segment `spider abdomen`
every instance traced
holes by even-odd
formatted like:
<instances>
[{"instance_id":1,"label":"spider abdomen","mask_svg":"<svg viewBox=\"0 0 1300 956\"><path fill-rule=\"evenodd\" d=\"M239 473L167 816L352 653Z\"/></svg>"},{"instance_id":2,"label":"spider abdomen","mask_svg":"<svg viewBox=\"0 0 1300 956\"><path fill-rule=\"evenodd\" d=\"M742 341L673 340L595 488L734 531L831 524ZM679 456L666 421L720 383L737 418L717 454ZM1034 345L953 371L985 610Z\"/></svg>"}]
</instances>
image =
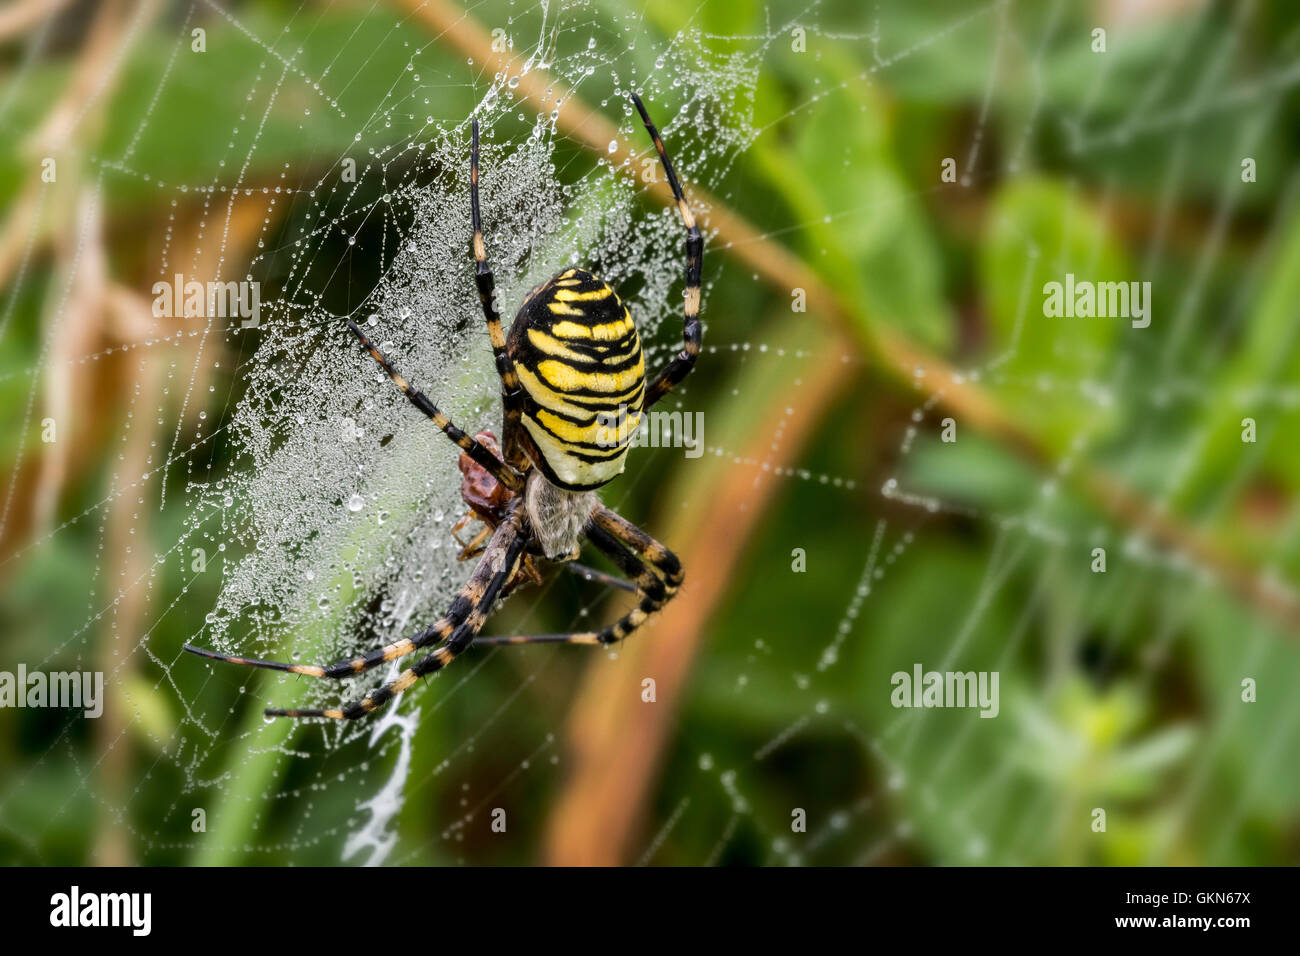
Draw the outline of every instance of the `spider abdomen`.
<instances>
[{"instance_id":1,"label":"spider abdomen","mask_svg":"<svg viewBox=\"0 0 1300 956\"><path fill-rule=\"evenodd\" d=\"M513 322L508 341L508 352L524 392L522 423L531 443L528 455L549 481L564 489L578 491L600 487L623 471L628 446L640 422L645 390L644 360L637 330L628 309L606 283L589 272L569 268L530 293Z\"/></svg>"}]
</instances>

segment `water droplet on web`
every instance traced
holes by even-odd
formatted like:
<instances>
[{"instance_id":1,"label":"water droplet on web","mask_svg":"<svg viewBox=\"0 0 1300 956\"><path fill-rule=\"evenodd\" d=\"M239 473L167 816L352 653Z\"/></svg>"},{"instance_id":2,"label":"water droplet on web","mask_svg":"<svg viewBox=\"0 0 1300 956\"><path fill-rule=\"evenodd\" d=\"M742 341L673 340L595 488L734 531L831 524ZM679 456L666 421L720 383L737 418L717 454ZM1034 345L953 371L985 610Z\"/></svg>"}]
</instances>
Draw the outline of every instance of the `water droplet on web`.
<instances>
[{"instance_id":1,"label":"water droplet on web","mask_svg":"<svg viewBox=\"0 0 1300 956\"><path fill-rule=\"evenodd\" d=\"M349 511L354 512L359 512L364 506L364 500L361 495L354 493L348 498L346 506Z\"/></svg>"}]
</instances>

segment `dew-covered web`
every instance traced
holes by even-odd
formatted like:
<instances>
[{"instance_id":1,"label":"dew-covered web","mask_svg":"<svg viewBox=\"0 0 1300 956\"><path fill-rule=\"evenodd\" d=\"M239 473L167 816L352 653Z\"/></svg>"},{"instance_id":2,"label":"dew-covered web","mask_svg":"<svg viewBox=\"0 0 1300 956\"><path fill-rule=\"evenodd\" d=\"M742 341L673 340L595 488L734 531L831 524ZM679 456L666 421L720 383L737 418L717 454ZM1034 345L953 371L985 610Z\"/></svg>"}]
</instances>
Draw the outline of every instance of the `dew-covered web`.
<instances>
[{"instance_id":1,"label":"dew-covered web","mask_svg":"<svg viewBox=\"0 0 1300 956\"><path fill-rule=\"evenodd\" d=\"M160 426L141 475L123 475L107 497L25 547L32 553L138 494L141 508L182 512L181 535L128 580L92 583L87 621L55 653L89 656L90 640L131 591L153 590L172 567L186 580L170 607L150 607L149 616L172 613L200 577L216 573L221 583L191 643L255 657L325 662L404 637L442 615L468 574L453 527L463 514L456 449L410 406L345 329L350 317L467 432L500 428L499 396L470 257L469 160L470 113L480 122L484 232L505 316L530 288L569 265L592 267L617 289L631 291L650 366L662 365L680 346L684 231L675 209L646 208L640 192L660 174L621 156L655 157L626 92L634 86L656 110L659 127L673 141L679 175L693 187L718 187L753 135L748 112L765 41L711 37L689 27L665 43L644 32L637 17L609 16L590 3L503 6L495 51L517 59L503 72L467 58L454 70L428 60L429 39L416 23L400 23L405 62L392 62L385 94L358 114L340 105L350 78L307 71L301 54L220 4L196 5L178 25L155 99L164 95L176 59L187 55L198 23L261 60L243 108L210 183L157 183L176 203L198 193L203 244L191 254L165 237L155 277L261 281L260 322L215 317L177 333L164 317L130 349L145 352L190 340L192 367L170 363L165 393L183 408ZM155 757L119 805L104 807L146 852L193 851L214 860L245 851L289 858L382 861L391 849L390 821L402 805L415 720L405 699L377 721L296 728L256 716L267 703L307 707L358 697L397 673L385 667L345 683L286 680L155 651L147 633L131 636L107 681L130 701L137 724L149 724L148 703L132 699L132 673L144 655L165 674L156 688L173 706L167 736L151 740ZM345 155L320 158L321 171L308 181L287 166L274 187L246 184L267 119L287 101L328 113L357 132ZM586 97L619 126L605 153L589 161L556 124L570 96ZM240 848L163 836L190 830L195 807L215 815L251 814L251 844ZM95 157L101 191L117 177L149 181L155 174L132 163L135 144L150 124L152 104L121 156ZM141 822L128 805L161 779L175 780L177 793L165 819ZM245 262L226 263L224 248L250 206L264 219ZM292 802L297 821L286 841L256 843L260 825ZM340 813L313 810L313 795L326 788L351 791ZM455 754L486 731L467 730L438 772L455 773ZM544 75L543 110L516 91ZM442 689L471 684L476 662L467 659ZM354 275L354 250L379 260L375 275ZM146 427L161 408L131 407L131 428ZM266 790L247 796L245 773L266 774ZM178 470L190 476L180 501L167 483ZM233 465L217 472L206 467L224 445ZM445 103L449 89L468 111L451 116ZM95 767L84 767L78 789L96 786ZM533 751L551 751L549 728L542 728ZM173 678L202 671L213 687ZM71 724L53 749L72 747ZM663 105L669 90L681 107L670 113ZM41 835L22 833L19 840L37 848ZM76 799L46 818L53 827ZM335 749L350 757L320 760Z\"/></svg>"},{"instance_id":2,"label":"dew-covered web","mask_svg":"<svg viewBox=\"0 0 1300 956\"><path fill-rule=\"evenodd\" d=\"M1080 224L1069 189L1055 221L1062 248L1044 248L1009 216L987 226L1017 276L1009 324L993 350L967 349L957 376L1015 406L1040 405L1062 420L1048 470L993 474L994 487L968 488L988 446L916 365L898 416L883 420L880 463L806 452L807 462L778 457L783 434L800 426L805 351L797 342L768 343L713 295L728 281L750 281L696 195L707 244L704 364L714 384L749 366L768 367L791 399L765 460L725 431L706 431L705 452L746 480L776 482L792 502L809 486L853 519L855 565L833 575L832 600L806 601L797 633L765 633L702 667L726 670L724 706L744 712L774 693L783 703L745 758L701 738L671 742L667 759L698 771L653 798L631 859L643 862L1037 862L1076 842L1062 816L1118 798L1077 783L1103 774L1077 730L1067 657L1124 659L1126 687L1177 695L1195 594L1226 587L1213 566L1069 504L1069 482L1116 446L1115 409L1129 412L1127 443L1166 442L1169 407L1295 409L1293 384L1203 386L1214 370L1188 340L1205 333L1235 342L1257 304L1248 286L1210 289L1243 188L1233 166L1216 186L1186 181L1203 121L1234 109L1244 116L1226 153L1252 155L1293 80L1294 64L1280 61L1243 75L1234 54L1250 14L1222 29L1209 5L1195 7L1161 55L1141 58L1143 96L1117 105L1107 94L1116 53L1088 62L1086 29L1061 1L1030 17L1011 2L940 5L931 17L903 22L892 4L873 6L854 28L816 4L768 12L763 31L721 33L696 14L671 38L599 2L483 6L472 11L518 64L503 73L468 56L449 63L417 14L382 35L303 29L320 11L305 4L283 24L209 1L170 19L131 21L122 48L142 29L169 45L121 148L89 157L71 272L47 277L22 259L0 320L8 336L26 285L48 281L35 364L21 371L20 426L34 436L46 380L114 356L130 363L128 410L103 494L82 511L41 524L6 563L50 562L66 547L93 548L98 559L79 593L80 623L24 660L29 669L101 669L122 719L93 728L69 716L40 757L0 786L0 830L30 860L65 860L56 837L75 818L107 819L143 861L400 862L492 860L481 835L492 807L555 787L565 771L563 712L547 685L575 650L472 652L367 723L265 721L263 706L330 707L392 678L399 664L339 684L203 662L156 636L181 614L189 643L252 657L325 664L406 636L439 617L471 571L452 530L464 513L455 449L401 397L343 326L348 316L467 433L500 428L499 395L469 256L469 116L480 119L484 233L505 319L530 288L570 264L592 267L631 301L652 369L679 349L683 261L681 220L645 194L649 145L626 93L642 92L689 190L737 201L736 159L817 110L847 109L949 63L976 106L950 146L961 180L916 193L898 177L829 211L824 221L849 228L885 207L948 202L1055 163L1087 165L1094 218ZM124 181L154 191L174 208L148 279L257 280L264 291L260 321L155 317L107 348L68 350L69 317L103 220L95 205ZM1217 767L1243 728L1225 707L1197 721L1166 710L1124 726L1136 773L1176 775L1166 817L1139 844L1144 860L1167 862L1212 796L1228 808L1208 829L1212 862L1260 803L1280 799L1258 768L1295 747L1300 704L1274 711L1242 787L1223 796ZM1121 330L1122 343L1068 336L1042 346L1041 277L1109 256L1098 219L1125 213L1104 159L1139 142L1150 152L1155 197L1131 278L1156 280L1159 337ZM199 24L258 64L227 97L244 105L215 140L212 178L173 183L141 157ZM891 584L913 590L935 534L967 534L973 587L941 610L931 644L906 657L862 652L892 611ZM1014 670L1029 655L1031 681L1004 687L999 720L889 708L889 673L914 659L935 670ZM755 120L763 76L799 26L815 59L839 47L870 50L866 70ZM487 633L578 629L608 610L607 592L559 577L513 598ZM267 183L246 173L278 149L276 116L324 114L353 141ZM1212 415L1175 438L1175 464L1152 481L1139 458L1120 464L1117 476L1146 488L1156 509L1177 504L1218 424ZM1256 281L1270 268L1296 197L1289 185L1239 268ZM603 157L557 122L571 95L618 125ZM399 818L437 791L437 846L398 846ZM1210 196L1188 274L1173 212L1186 190ZM818 793L818 769L782 764L788 754L862 767L862 786ZM35 34L0 104L0 121L15 129L12 103L40 59L45 33ZM1267 624L1251 624L1242 675L1278 663ZM1088 82L1066 96L1043 77L1068 47ZM797 244L823 222L791 220L747 241ZM1120 18L1111 43L1147 43L1161 24ZM567 618L539 620L541 599L560 587L574 596ZM1115 575L1078 575L1094 547L1107 548ZM788 573L790 541L760 535L753 540ZM1218 481L1237 487L1263 466L1245 454ZM712 848L698 860L674 852L675 834L689 832ZM773 652L789 663L776 684L750 677ZM958 458L937 438L944 419L956 415ZM339 60L371 79L362 104ZM860 357L837 345L824 355L863 373ZM22 505L17 478L7 483L3 521ZM1039 349L1078 356L1043 371ZM791 808L808 809L807 833L790 832ZM737 583L728 601L744 603L762 583ZM15 474L40 451L35 437L20 449ZM36 806L58 773L62 801ZM632 495L613 484L603 499L617 509ZM1064 602L1055 587L1064 575L1078 583ZM1184 82L1192 58L1206 65L1195 83ZM1276 540L1296 539L1294 516ZM817 426L818 442L845 439Z\"/></svg>"}]
</instances>

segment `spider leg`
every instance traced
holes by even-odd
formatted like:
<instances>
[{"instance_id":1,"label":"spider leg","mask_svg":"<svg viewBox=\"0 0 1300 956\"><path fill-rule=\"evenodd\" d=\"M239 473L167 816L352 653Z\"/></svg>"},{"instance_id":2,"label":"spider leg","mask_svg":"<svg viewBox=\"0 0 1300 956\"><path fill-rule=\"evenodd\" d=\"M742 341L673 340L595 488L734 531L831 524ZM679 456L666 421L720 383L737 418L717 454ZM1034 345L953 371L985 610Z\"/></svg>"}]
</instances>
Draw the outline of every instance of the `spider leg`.
<instances>
[{"instance_id":1,"label":"spider leg","mask_svg":"<svg viewBox=\"0 0 1300 956\"><path fill-rule=\"evenodd\" d=\"M482 235L479 196L479 120L473 119L472 125L471 166L470 174L471 214L473 234L472 244L476 267L476 283L482 308L486 321L497 371L500 378L503 409L502 449L506 460L516 467L524 463L524 454L517 440L522 424L522 388L513 363L508 354L505 336L494 299L494 275L487 261L485 243Z\"/></svg>"},{"instance_id":2,"label":"spider leg","mask_svg":"<svg viewBox=\"0 0 1300 956\"><path fill-rule=\"evenodd\" d=\"M493 574L490 563L486 557L477 564L473 573L444 616L436 622L413 636L381 647L360 656L344 659L327 666L294 664L229 655L185 644L184 651L209 659L312 677L341 679L358 675L384 663L401 658L423 648L447 639L465 621L475 605L476 598ZM494 537L485 550L501 547L498 540Z\"/></svg>"},{"instance_id":3,"label":"spider leg","mask_svg":"<svg viewBox=\"0 0 1300 956\"><path fill-rule=\"evenodd\" d=\"M462 541L458 534L462 530L474 519L483 520L471 510L459 520L450 530L451 535L462 548L457 559L463 561L477 556L483 552L485 542L490 537L493 527L485 522L483 527L474 535L468 543ZM561 563L560 568L585 580L628 591L636 591L635 584L625 579L606 573L571 560ZM540 576L535 576L534 583L542 584ZM523 564L528 564L527 558Z\"/></svg>"},{"instance_id":4,"label":"spider leg","mask_svg":"<svg viewBox=\"0 0 1300 956\"><path fill-rule=\"evenodd\" d=\"M601 507L596 511L586 532L589 540L619 566L632 580L641 599L638 604L615 622L597 631L567 633L479 637L473 642L478 646L536 643L560 643L610 645L625 639L665 605L675 596L684 578L680 562L673 553L646 533L611 510Z\"/></svg>"},{"instance_id":5,"label":"spider leg","mask_svg":"<svg viewBox=\"0 0 1300 956\"><path fill-rule=\"evenodd\" d=\"M663 578L670 599L684 581L684 572L676 555L639 527L609 508L601 506L592 515L592 526L606 531L646 562L649 567Z\"/></svg>"},{"instance_id":6,"label":"spider leg","mask_svg":"<svg viewBox=\"0 0 1300 956\"><path fill-rule=\"evenodd\" d=\"M482 553L484 544L491 534L492 529L486 525L466 544L462 544L462 549L458 556L458 560L465 561ZM452 534L457 543L461 543L455 533L458 529L453 527Z\"/></svg>"},{"instance_id":7,"label":"spider leg","mask_svg":"<svg viewBox=\"0 0 1300 956\"><path fill-rule=\"evenodd\" d=\"M562 565L563 569L587 581L593 581L611 587L626 591L637 592L636 584L632 581L612 575L573 561Z\"/></svg>"},{"instance_id":8,"label":"spider leg","mask_svg":"<svg viewBox=\"0 0 1300 956\"><path fill-rule=\"evenodd\" d=\"M446 616L413 636L384 646L360 656L339 661L327 666L290 664L286 662L256 659L224 654L190 645L184 645L184 650L197 656L219 661L313 677L340 679L357 675L383 663L405 656L421 648L446 639L463 620L470 610L470 603L458 598Z\"/></svg>"},{"instance_id":9,"label":"spider leg","mask_svg":"<svg viewBox=\"0 0 1300 956\"><path fill-rule=\"evenodd\" d=\"M372 357L384 370L412 404L422 412L470 457L504 486L514 492L523 488L523 479L514 469L505 464L480 443L453 424L437 406L396 371L385 357L355 323L348 319L346 323Z\"/></svg>"},{"instance_id":10,"label":"spider leg","mask_svg":"<svg viewBox=\"0 0 1300 956\"><path fill-rule=\"evenodd\" d=\"M687 233L685 245L687 263L686 267L683 348L654 378L646 389L643 408L650 408L690 373L699 354L702 337L702 328L699 319L703 241L693 213L686 200L660 136L639 96L633 91L632 98L658 153Z\"/></svg>"},{"instance_id":11,"label":"spider leg","mask_svg":"<svg viewBox=\"0 0 1300 956\"><path fill-rule=\"evenodd\" d=\"M464 620L456 626L444 645L431 652L392 680L361 698L336 708L322 709L286 709L266 708L267 717L321 717L335 719L354 719L370 714L388 701L413 686L419 678L438 671L449 664L473 641L504 587L518 569L527 539L523 531L517 513L497 529L476 571L457 598L457 602L464 600L471 606Z\"/></svg>"}]
</instances>

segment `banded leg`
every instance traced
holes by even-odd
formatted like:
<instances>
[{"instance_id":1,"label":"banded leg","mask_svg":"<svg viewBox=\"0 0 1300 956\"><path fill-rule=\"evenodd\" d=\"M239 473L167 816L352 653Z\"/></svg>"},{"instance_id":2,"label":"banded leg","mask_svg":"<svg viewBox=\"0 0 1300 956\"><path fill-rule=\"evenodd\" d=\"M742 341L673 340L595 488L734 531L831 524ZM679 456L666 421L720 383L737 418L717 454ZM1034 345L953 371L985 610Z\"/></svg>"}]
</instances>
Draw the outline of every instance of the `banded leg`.
<instances>
[{"instance_id":1,"label":"banded leg","mask_svg":"<svg viewBox=\"0 0 1300 956\"><path fill-rule=\"evenodd\" d=\"M313 677L341 679L358 675L384 663L401 658L429 645L435 644L449 637L457 626L464 621L473 606L463 591L455 600L447 614L432 625L413 636L381 647L360 656L341 660L328 666L291 664L286 662L256 659L224 654L190 645L184 645L184 650L197 656L219 661Z\"/></svg>"},{"instance_id":2,"label":"banded leg","mask_svg":"<svg viewBox=\"0 0 1300 956\"><path fill-rule=\"evenodd\" d=\"M684 581L684 572L678 558L667 548L639 527L609 508L601 506L592 515L592 527L603 529L641 558L657 573L663 578L670 599Z\"/></svg>"},{"instance_id":3,"label":"banded leg","mask_svg":"<svg viewBox=\"0 0 1300 956\"><path fill-rule=\"evenodd\" d=\"M345 321L349 328L412 404L422 412L474 461L490 473L497 481L510 490L519 491L523 486L522 476L495 456L492 452L453 424L437 406L396 371L385 357L355 323L349 319Z\"/></svg>"},{"instance_id":4,"label":"banded leg","mask_svg":"<svg viewBox=\"0 0 1300 956\"><path fill-rule=\"evenodd\" d=\"M597 631L551 634L478 637L474 646L507 645L538 643L559 643L609 645L622 641L664 607L676 594L684 578L680 563L674 554L644 532L609 509L603 507L597 510L587 531L589 540L619 566L635 584L637 593L641 599L637 605L615 622Z\"/></svg>"},{"instance_id":5,"label":"banded leg","mask_svg":"<svg viewBox=\"0 0 1300 956\"><path fill-rule=\"evenodd\" d=\"M506 340L494 299L494 275L487 261L485 243L482 235L479 196L479 120L473 119L472 124L471 166L470 174L471 214L473 234L472 245L476 266L476 285L487 326L495 363L500 380L503 406L503 424L502 447L505 460L515 467L523 466L525 455L517 440L522 424L522 391L520 381L507 351Z\"/></svg>"},{"instance_id":6,"label":"banded leg","mask_svg":"<svg viewBox=\"0 0 1300 956\"><path fill-rule=\"evenodd\" d=\"M480 564L458 598L468 601L471 607L464 620L456 626L444 645L431 652L395 678L362 698L337 708L304 710L266 708L267 717L319 717L351 720L370 714L391 699L413 686L419 678L438 671L448 665L473 641L504 587L517 571L523 555L526 538L521 529L520 519L517 514L497 528Z\"/></svg>"},{"instance_id":7,"label":"banded leg","mask_svg":"<svg viewBox=\"0 0 1300 956\"><path fill-rule=\"evenodd\" d=\"M647 409L651 407L689 374L696 362L701 346L702 328L699 320L703 241L691 209L688 204L660 136L639 96L633 91L632 98L657 151L687 232L685 247L687 262L685 292L683 348L655 377L646 389L643 408Z\"/></svg>"},{"instance_id":8,"label":"banded leg","mask_svg":"<svg viewBox=\"0 0 1300 956\"><path fill-rule=\"evenodd\" d=\"M187 644L182 647L186 652L208 659L311 677L340 679L358 675L384 663L399 659L420 649L445 640L466 617L471 609L470 601L463 592L453 603L446 616L413 636L389 644L357 657L344 659L327 666L293 664L286 662L257 659L225 654ZM611 575L575 562L562 564L563 570L589 581L626 591L639 593L637 584L630 580ZM475 643L493 643L493 639L476 638ZM493 529L485 528L480 536L486 539ZM481 562L475 573L484 573Z\"/></svg>"}]
</instances>

